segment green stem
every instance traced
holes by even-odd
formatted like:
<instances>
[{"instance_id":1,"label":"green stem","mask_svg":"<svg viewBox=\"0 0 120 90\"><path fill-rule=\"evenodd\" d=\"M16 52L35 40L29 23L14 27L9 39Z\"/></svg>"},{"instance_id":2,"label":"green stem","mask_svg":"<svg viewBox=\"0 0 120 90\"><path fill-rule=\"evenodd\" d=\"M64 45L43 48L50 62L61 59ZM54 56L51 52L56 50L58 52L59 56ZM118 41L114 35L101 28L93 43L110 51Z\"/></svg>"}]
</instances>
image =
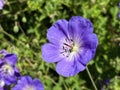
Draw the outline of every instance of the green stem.
<instances>
[{"instance_id":1,"label":"green stem","mask_svg":"<svg viewBox=\"0 0 120 90\"><path fill-rule=\"evenodd\" d=\"M86 70L90 79L95 90L98 90L95 84L95 82L94 82L90 72L87 66L86 65Z\"/></svg>"}]
</instances>

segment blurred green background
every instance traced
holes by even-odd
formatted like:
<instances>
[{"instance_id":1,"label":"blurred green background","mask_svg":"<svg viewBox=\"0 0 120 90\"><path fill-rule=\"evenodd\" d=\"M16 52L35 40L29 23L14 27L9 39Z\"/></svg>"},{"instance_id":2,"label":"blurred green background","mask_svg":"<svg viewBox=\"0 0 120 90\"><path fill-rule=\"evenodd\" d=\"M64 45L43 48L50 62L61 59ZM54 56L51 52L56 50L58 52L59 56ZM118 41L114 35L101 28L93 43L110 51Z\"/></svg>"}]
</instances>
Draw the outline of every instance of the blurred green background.
<instances>
[{"instance_id":1,"label":"blurred green background","mask_svg":"<svg viewBox=\"0 0 120 90\"><path fill-rule=\"evenodd\" d=\"M81 72L75 76L67 78L65 78L57 74L55 70L55 64L47 63L42 60L41 55L41 47L44 43L48 42L46 36L47 29L57 20L60 19L65 19L69 20L71 16L73 16L77 15L82 16L91 20L94 26L94 31L97 35L99 39L99 45L97 49L96 55L92 61L88 64L88 67L91 73L96 85L99 90L120 90L120 20L118 17L118 13L120 9L118 5L119 0L5 0L5 5L2 11L0 11L0 49L6 49L10 52L12 53L16 53L18 56L18 61L17 65L22 75L29 75L33 77L34 78L39 78L42 82L44 84L45 90L94 90L94 89L88 75L86 71Z\"/></svg>"}]
</instances>

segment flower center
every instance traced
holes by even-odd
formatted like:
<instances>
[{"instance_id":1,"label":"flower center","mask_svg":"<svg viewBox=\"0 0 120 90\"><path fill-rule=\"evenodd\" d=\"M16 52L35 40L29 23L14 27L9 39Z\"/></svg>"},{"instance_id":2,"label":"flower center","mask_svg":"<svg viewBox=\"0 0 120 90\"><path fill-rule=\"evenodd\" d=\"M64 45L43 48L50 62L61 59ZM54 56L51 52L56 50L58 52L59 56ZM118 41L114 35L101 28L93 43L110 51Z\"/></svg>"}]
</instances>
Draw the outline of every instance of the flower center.
<instances>
[{"instance_id":1,"label":"flower center","mask_svg":"<svg viewBox=\"0 0 120 90\"><path fill-rule=\"evenodd\" d=\"M0 70L0 73L4 76L10 76L14 75L14 71L12 67L13 66L11 66L7 64L6 64L2 66Z\"/></svg>"},{"instance_id":2,"label":"flower center","mask_svg":"<svg viewBox=\"0 0 120 90\"><path fill-rule=\"evenodd\" d=\"M36 90L34 86L27 85L21 90Z\"/></svg>"},{"instance_id":3,"label":"flower center","mask_svg":"<svg viewBox=\"0 0 120 90\"><path fill-rule=\"evenodd\" d=\"M71 39L66 39L63 41L62 48L61 52L60 52L63 56L68 57L71 55L73 55L77 53L79 49L79 47L77 43L76 43Z\"/></svg>"}]
</instances>

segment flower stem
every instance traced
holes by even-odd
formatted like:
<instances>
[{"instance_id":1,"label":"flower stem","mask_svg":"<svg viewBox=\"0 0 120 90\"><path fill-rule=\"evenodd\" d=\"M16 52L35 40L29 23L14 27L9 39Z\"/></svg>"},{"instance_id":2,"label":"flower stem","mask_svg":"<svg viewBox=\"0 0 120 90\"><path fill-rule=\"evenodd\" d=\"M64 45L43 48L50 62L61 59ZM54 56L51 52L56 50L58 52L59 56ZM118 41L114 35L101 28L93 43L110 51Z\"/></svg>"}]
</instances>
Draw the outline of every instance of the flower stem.
<instances>
[{"instance_id":1,"label":"flower stem","mask_svg":"<svg viewBox=\"0 0 120 90\"><path fill-rule=\"evenodd\" d=\"M94 82L90 72L87 66L86 65L86 70L90 79L95 90L98 90L95 84L95 82Z\"/></svg>"}]
</instances>

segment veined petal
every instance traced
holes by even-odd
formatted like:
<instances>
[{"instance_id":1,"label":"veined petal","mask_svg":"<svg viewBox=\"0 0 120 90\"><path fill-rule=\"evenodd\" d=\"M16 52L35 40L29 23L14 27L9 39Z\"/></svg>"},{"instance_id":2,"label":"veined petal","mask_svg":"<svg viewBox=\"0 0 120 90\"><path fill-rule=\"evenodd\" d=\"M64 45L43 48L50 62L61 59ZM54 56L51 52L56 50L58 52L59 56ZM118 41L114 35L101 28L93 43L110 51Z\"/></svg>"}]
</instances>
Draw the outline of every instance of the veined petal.
<instances>
[{"instance_id":1,"label":"veined petal","mask_svg":"<svg viewBox=\"0 0 120 90\"><path fill-rule=\"evenodd\" d=\"M58 62L56 68L57 73L65 77L75 76L73 75L75 75L81 71L83 71L85 68L85 66L79 62L75 60L71 61L61 60L63 61Z\"/></svg>"},{"instance_id":2,"label":"veined petal","mask_svg":"<svg viewBox=\"0 0 120 90\"><path fill-rule=\"evenodd\" d=\"M83 47L91 49L93 49L97 48L98 44L98 39L96 35L97 34L86 34L88 35L83 35L85 36L81 37L82 44L83 42L82 47Z\"/></svg>"},{"instance_id":3,"label":"veined petal","mask_svg":"<svg viewBox=\"0 0 120 90\"><path fill-rule=\"evenodd\" d=\"M21 81L24 81L25 79L26 84L30 84L31 81L32 83L32 78L29 76L25 76L21 78Z\"/></svg>"},{"instance_id":4,"label":"veined petal","mask_svg":"<svg viewBox=\"0 0 120 90\"><path fill-rule=\"evenodd\" d=\"M16 82L16 78L13 76L7 76L9 77L4 77L4 80L6 85L10 85L11 83L15 83Z\"/></svg>"},{"instance_id":5,"label":"veined petal","mask_svg":"<svg viewBox=\"0 0 120 90\"><path fill-rule=\"evenodd\" d=\"M34 79L33 81L33 85L36 86L36 90L44 90L44 87L41 81L37 79Z\"/></svg>"},{"instance_id":6,"label":"veined petal","mask_svg":"<svg viewBox=\"0 0 120 90\"><path fill-rule=\"evenodd\" d=\"M41 84L41 80L40 82L37 78L33 80L30 76L22 76L20 80L18 80L18 83L11 89L14 90L44 90L44 87L42 83Z\"/></svg>"},{"instance_id":7,"label":"veined petal","mask_svg":"<svg viewBox=\"0 0 120 90\"><path fill-rule=\"evenodd\" d=\"M1 11L4 5L4 0L0 0L0 9Z\"/></svg>"},{"instance_id":8,"label":"veined petal","mask_svg":"<svg viewBox=\"0 0 120 90\"><path fill-rule=\"evenodd\" d=\"M30 83L32 80L33 79L29 76L24 76L20 78L22 80L18 80L18 84L22 85L20 86L25 86L25 85ZM24 82L24 83L23 84L23 82Z\"/></svg>"},{"instance_id":9,"label":"veined petal","mask_svg":"<svg viewBox=\"0 0 120 90\"><path fill-rule=\"evenodd\" d=\"M68 22L65 20L58 20L54 25L50 27L47 33L47 37L50 42L56 45L57 43L57 46L60 42L60 40L67 37L68 29Z\"/></svg>"},{"instance_id":10,"label":"veined petal","mask_svg":"<svg viewBox=\"0 0 120 90\"><path fill-rule=\"evenodd\" d=\"M94 57L96 49L85 49L85 47L82 51L82 52L79 53L79 61L83 64L85 65Z\"/></svg>"},{"instance_id":11,"label":"veined petal","mask_svg":"<svg viewBox=\"0 0 120 90\"><path fill-rule=\"evenodd\" d=\"M24 76L19 79L21 80L18 80L17 85L16 85L11 89L14 90L23 90L23 89L26 85L31 84L32 80L33 79L29 76Z\"/></svg>"},{"instance_id":12,"label":"veined petal","mask_svg":"<svg viewBox=\"0 0 120 90\"><path fill-rule=\"evenodd\" d=\"M77 34L77 36L82 36L87 33L92 33L93 31L93 26L90 20L87 19L80 16L73 16L69 21L69 27L68 25L69 29L69 32L72 32L73 34L74 39L75 38Z\"/></svg>"},{"instance_id":13,"label":"veined petal","mask_svg":"<svg viewBox=\"0 0 120 90\"><path fill-rule=\"evenodd\" d=\"M7 64L11 65L15 65L17 61L17 55L15 54L7 54L4 58L7 63Z\"/></svg>"},{"instance_id":14,"label":"veined petal","mask_svg":"<svg viewBox=\"0 0 120 90\"><path fill-rule=\"evenodd\" d=\"M60 58L59 49L58 47L53 44L44 44L42 47L42 57L44 61L49 62L56 62L61 60L63 58Z\"/></svg>"}]
</instances>

